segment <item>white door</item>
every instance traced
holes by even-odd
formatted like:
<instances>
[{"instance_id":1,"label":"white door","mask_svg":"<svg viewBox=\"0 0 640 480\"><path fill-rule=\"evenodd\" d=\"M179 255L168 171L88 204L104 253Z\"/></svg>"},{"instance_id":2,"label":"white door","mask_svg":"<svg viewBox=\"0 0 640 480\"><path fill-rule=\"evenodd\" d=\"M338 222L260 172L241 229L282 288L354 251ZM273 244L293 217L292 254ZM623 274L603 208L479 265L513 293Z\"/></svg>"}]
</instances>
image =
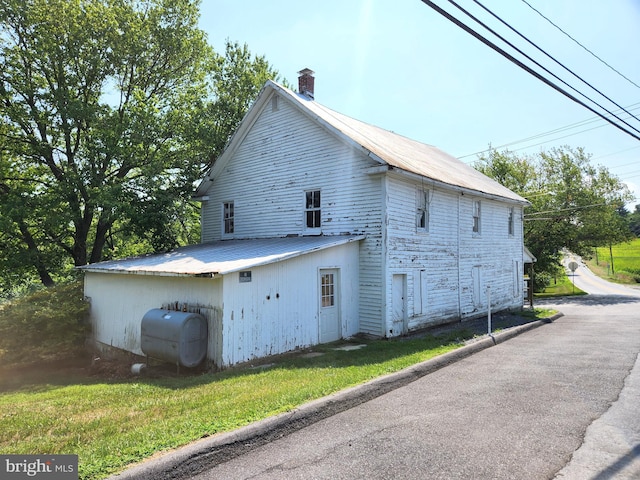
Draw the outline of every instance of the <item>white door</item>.
<instances>
[{"instance_id":1,"label":"white door","mask_svg":"<svg viewBox=\"0 0 640 480\"><path fill-rule=\"evenodd\" d=\"M472 284L473 304L476 308L482 306L482 283L481 266L474 266L472 269Z\"/></svg>"},{"instance_id":2,"label":"white door","mask_svg":"<svg viewBox=\"0 0 640 480\"><path fill-rule=\"evenodd\" d=\"M320 285L319 298L320 303L319 312L319 343L325 343L338 340L342 337L340 328L338 270L336 269L321 269L319 273L319 287Z\"/></svg>"},{"instance_id":3,"label":"white door","mask_svg":"<svg viewBox=\"0 0 640 480\"><path fill-rule=\"evenodd\" d=\"M392 277L392 315L393 329L392 334L395 336L407 333L408 329L406 311L406 275L402 274L394 274Z\"/></svg>"}]
</instances>

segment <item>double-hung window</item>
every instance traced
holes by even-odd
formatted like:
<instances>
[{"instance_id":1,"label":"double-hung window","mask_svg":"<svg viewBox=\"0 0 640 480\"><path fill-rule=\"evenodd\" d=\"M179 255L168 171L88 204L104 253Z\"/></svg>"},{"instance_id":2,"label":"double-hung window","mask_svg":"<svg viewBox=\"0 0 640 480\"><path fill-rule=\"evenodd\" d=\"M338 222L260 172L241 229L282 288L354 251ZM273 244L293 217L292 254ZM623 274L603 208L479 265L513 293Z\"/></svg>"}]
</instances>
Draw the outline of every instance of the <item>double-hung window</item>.
<instances>
[{"instance_id":1,"label":"double-hung window","mask_svg":"<svg viewBox=\"0 0 640 480\"><path fill-rule=\"evenodd\" d=\"M319 233L321 226L321 195L320 190L305 191L305 230Z\"/></svg>"},{"instance_id":2,"label":"double-hung window","mask_svg":"<svg viewBox=\"0 0 640 480\"><path fill-rule=\"evenodd\" d=\"M230 235L234 233L234 201L223 202L223 233L226 235Z\"/></svg>"},{"instance_id":3,"label":"double-hung window","mask_svg":"<svg viewBox=\"0 0 640 480\"><path fill-rule=\"evenodd\" d=\"M514 233L514 207L510 207L508 213L508 235L513 237Z\"/></svg>"},{"instance_id":4,"label":"double-hung window","mask_svg":"<svg viewBox=\"0 0 640 480\"><path fill-rule=\"evenodd\" d=\"M478 200L473 200L473 224L472 229L473 233L477 234L481 234L481 202Z\"/></svg>"},{"instance_id":5,"label":"double-hung window","mask_svg":"<svg viewBox=\"0 0 640 480\"><path fill-rule=\"evenodd\" d=\"M416 193L417 193L416 202L416 226L418 231L425 232L429 232L430 206L430 190L419 189Z\"/></svg>"}]
</instances>

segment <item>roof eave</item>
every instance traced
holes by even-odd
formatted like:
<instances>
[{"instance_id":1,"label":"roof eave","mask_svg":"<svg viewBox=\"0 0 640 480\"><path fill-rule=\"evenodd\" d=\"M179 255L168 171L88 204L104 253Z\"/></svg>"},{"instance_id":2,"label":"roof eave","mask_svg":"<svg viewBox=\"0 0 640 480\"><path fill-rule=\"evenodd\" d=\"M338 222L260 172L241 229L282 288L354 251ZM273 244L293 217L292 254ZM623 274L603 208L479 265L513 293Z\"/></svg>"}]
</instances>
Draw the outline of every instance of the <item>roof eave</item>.
<instances>
[{"instance_id":1,"label":"roof eave","mask_svg":"<svg viewBox=\"0 0 640 480\"><path fill-rule=\"evenodd\" d=\"M519 198L508 197L497 194L486 192L448 183L395 167L389 165L388 168L382 169L379 167L374 167L368 171L371 174L395 174L415 180L426 181L431 185L451 190L456 191L462 194L467 194L480 196L496 200L504 201L525 206L530 205L530 202L523 198L518 196Z\"/></svg>"},{"instance_id":2,"label":"roof eave","mask_svg":"<svg viewBox=\"0 0 640 480\"><path fill-rule=\"evenodd\" d=\"M187 277L210 278L215 278L220 276L220 272L176 272L164 271L142 270L118 269L110 269L92 268L89 266L78 267L85 272L96 273L119 274L166 277Z\"/></svg>"},{"instance_id":3,"label":"roof eave","mask_svg":"<svg viewBox=\"0 0 640 480\"><path fill-rule=\"evenodd\" d=\"M91 264L76 268L86 272L137 275L181 277L217 278L227 274L271 264L283 261L307 254L365 239L365 235L350 235L348 236L336 236L335 240L321 245L317 245L311 248L296 250L286 254L281 254L255 257L255 261L251 261L238 265L233 266L229 265L226 269L223 264L215 271L175 271L168 270L160 264L156 265L152 271L149 267L141 266L139 268L123 267L119 268L111 263L110 265L102 268ZM203 269L208 267L203 264ZM210 263L209 268L214 267Z\"/></svg>"},{"instance_id":4,"label":"roof eave","mask_svg":"<svg viewBox=\"0 0 640 480\"><path fill-rule=\"evenodd\" d=\"M346 238L340 238L334 242L324 245L317 246L308 250L292 252L291 254L280 256L275 258L253 263L252 264L220 271L219 274L223 275L240 271L250 268L254 268L295 258L303 255L320 251L353 242L362 240L367 237L363 235L359 235Z\"/></svg>"},{"instance_id":5,"label":"roof eave","mask_svg":"<svg viewBox=\"0 0 640 480\"><path fill-rule=\"evenodd\" d=\"M380 164L385 165L389 164L385 160L356 141L347 134L343 132L321 117L308 108L305 108L301 100L292 99L290 102L296 108L304 115L326 130L336 136L349 145ZM274 89L286 97L297 95L301 98L303 97L285 88L274 82L271 82ZM308 98L305 101L315 102L312 98Z\"/></svg>"},{"instance_id":6,"label":"roof eave","mask_svg":"<svg viewBox=\"0 0 640 480\"><path fill-rule=\"evenodd\" d=\"M198 186L192 196L192 199L199 201L207 196L210 184L214 178L214 171L221 167L221 163L225 163L225 159L230 157L239 145L246 134L257 119L259 114L266 102L268 96L267 90L276 91L280 86L271 80L267 80L256 98L247 111L238 125L238 127L229 138L220 156L215 160Z\"/></svg>"}]
</instances>

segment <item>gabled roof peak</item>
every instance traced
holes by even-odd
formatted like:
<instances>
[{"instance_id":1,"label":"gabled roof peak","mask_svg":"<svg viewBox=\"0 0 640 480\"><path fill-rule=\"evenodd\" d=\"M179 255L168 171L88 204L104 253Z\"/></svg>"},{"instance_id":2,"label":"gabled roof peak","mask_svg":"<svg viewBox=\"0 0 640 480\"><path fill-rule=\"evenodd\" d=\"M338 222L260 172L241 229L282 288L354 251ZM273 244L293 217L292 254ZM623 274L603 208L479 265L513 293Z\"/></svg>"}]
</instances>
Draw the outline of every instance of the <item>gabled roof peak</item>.
<instances>
[{"instance_id":1,"label":"gabled roof peak","mask_svg":"<svg viewBox=\"0 0 640 480\"><path fill-rule=\"evenodd\" d=\"M527 200L461 161L437 148L339 113L315 101L307 94L297 93L271 80L268 80L231 140L230 144L218 161L231 154L261 112L264 104L275 92L298 109L312 121L319 123L332 133L359 149L365 154L384 165L410 173L439 184L449 185L464 190L507 199L520 204L528 204ZM203 180L195 195L204 195L207 189Z\"/></svg>"}]
</instances>

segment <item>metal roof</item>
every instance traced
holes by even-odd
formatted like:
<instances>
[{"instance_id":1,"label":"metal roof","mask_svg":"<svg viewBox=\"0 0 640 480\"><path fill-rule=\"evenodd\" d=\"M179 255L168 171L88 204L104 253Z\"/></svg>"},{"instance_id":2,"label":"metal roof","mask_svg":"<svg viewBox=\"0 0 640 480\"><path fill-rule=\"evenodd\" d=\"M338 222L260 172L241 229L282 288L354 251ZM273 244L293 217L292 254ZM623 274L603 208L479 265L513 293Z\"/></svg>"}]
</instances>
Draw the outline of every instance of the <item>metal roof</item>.
<instances>
[{"instance_id":1,"label":"metal roof","mask_svg":"<svg viewBox=\"0 0 640 480\"><path fill-rule=\"evenodd\" d=\"M528 204L527 200L463 162L436 147L416 141L398 134L347 116L326 107L306 96L294 92L274 82L266 82L268 86L290 98L298 105L372 154L383 162L393 167L450 185L512 200L519 203Z\"/></svg>"},{"instance_id":2,"label":"metal roof","mask_svg":"<svg viewBox=\"0 0 640 480\"><path fill-rule=\"evenodd\" d=\"M523 246L523 253L524 263L536 263L537 259L530 251L526 246Z\"/></svg>"},{"instance_id":3,"label":"metal roof","mask_svg":"<svg viewBox=\"0 0 640 480\"><path fill-rule=\"evenodd\" d=\"M91 272L176 276L209 276L220 275L276 262L366 238L358 235L342 235L340 236L321 236L291 237L220 241L183 247L166 253L146 255L119 260L100 262L79 267L80 269Z\"/></svg>"},{"instance_id":4,"label":"metal roof","mask_svg":"<svg viewBox=\"0 0 640 480\"><path fill-rule=\"evenodd\" d=\"M278 93L309 118L362 151L366 155L379 162L381 166L390 166L404 172L414 174L442 185L502 198L520 204L526 205L530 203L524 198L456 158L433 146L419 142L395 133L355 119L342 114L320 104L309 97L295 92L269 79L255 101L230 139L223 153L213 164L211 168L196 190L194 198L206 196L211 184L208 180L215 177L219 171L223 170L237 148L272 95Z\"/></svg>"}]
</instances>

